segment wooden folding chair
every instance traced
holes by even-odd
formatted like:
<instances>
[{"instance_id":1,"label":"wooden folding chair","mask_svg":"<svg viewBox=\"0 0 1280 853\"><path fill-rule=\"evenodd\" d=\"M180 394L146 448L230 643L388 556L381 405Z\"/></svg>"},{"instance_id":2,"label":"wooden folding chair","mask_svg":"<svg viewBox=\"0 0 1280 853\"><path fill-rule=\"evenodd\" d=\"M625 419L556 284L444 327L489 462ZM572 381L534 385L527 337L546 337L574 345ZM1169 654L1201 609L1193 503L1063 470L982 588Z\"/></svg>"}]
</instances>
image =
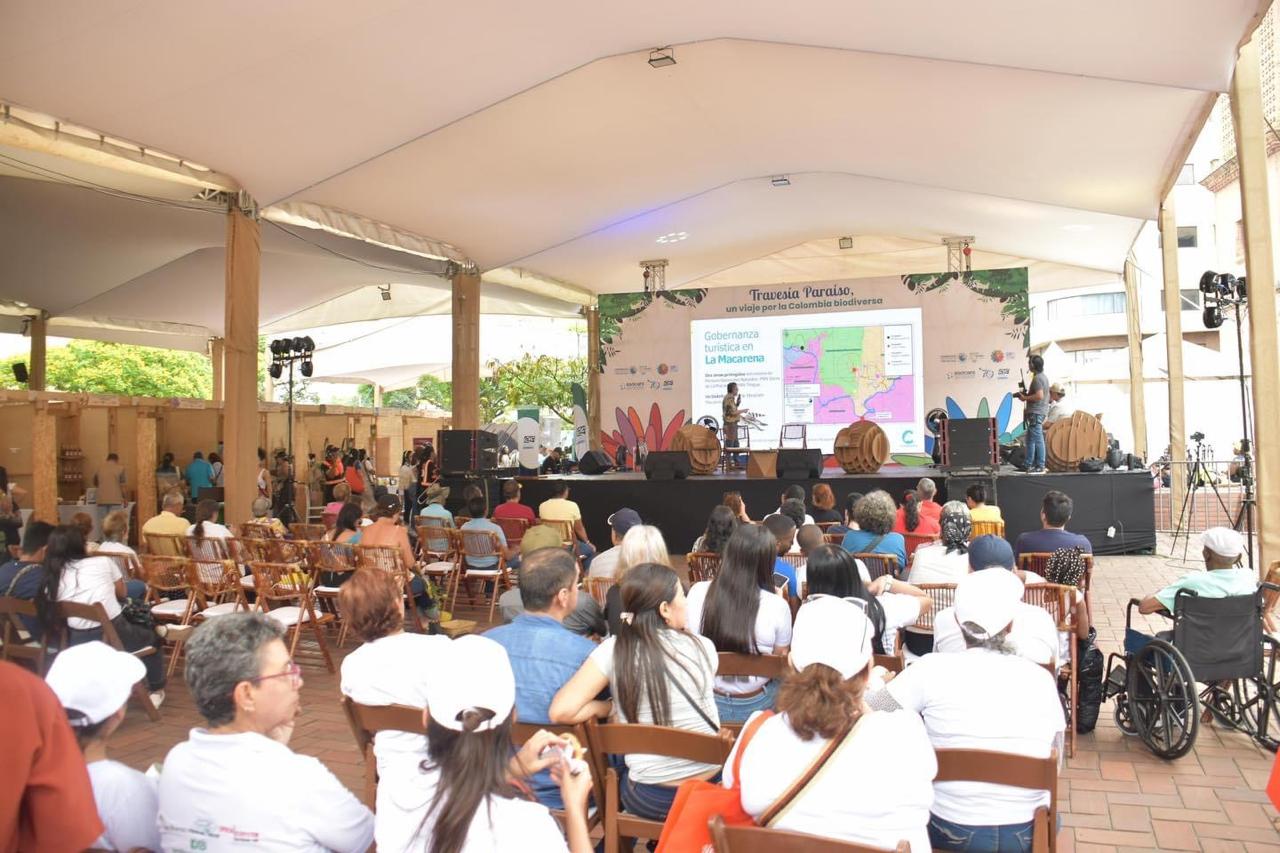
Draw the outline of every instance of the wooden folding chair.
<instances>
[{"instance_id":1,"label":"wooden folding chair","mask_svg":"<svg viewBox=\"0 0 1280 853\"><path fill-rule=\"evenodd\" d=\"M1075 755L1076 737L1075 722L1078 712L1077 663L1075 659L1077 651L1077 633L1080 615L1075 603L1076 587L1064 585L1044 583L1027 585L1024 590L1023 602L1045 609L1050 615L1059 632L1067 632L1070 637L1066 659L1054 674L1056 678L1066 679L1067 685L1068 709L1068 723L1066 731L1067 754L1069 758Z\"/></svg>"},{"instance_id":2,"label":"wooden folding chair","mask_svg":"<svg viewBox=\"0 0 1280 853\"><path fill-rule=\"evenodd\" d=\"M289 531L295 540L308 541L319 541L323 539L326 530L324 524L297 523L289 524Z\"/></svg>"},{"instance_id":3,"label":"wooden folding chair","mask_svg":"<svg viewBox=\"0 0 1280 853\"><path fill-rule=\"evenodd\" d=\"M709 823L715 853L776 853L781 850L791 853L908 853L910 846L906 840L900 841L895 848L876 847L795 832L754 826L730 826L725 824L722 816L716 815Z\"/></svg>"},{"instance_id":4,"label":"wooden folding chair","mask_svg":"<svg viewBox=\"0 0 1280 853\"><path fill-rule=\"evenodd\" d=\"M69 646L70 630L66 621L71 618L88 620L99 624L102 632L102 641L119 651L124 651L139 658L148 657L158 653L158 649L151 645L132 651L126 650L120 638L101 603L86 604L66 601L62 601L57 603L57 609L63 624L63 628L53 644L56 649L64 649ZM157 722L161 719L160 711L151 700L145 676L132 687L131 696L139 702L150 720Z\"/></svg>"},{"instance_id":5,"label":"wooden folding chair","mask_svg":"<svg viewBox=\"0 0 1280 853\"><path fill-rule=\"evenodd\" d=\"M905 549L907 564L910 565L913 555L917 549L922 546L932 544L940 541L940 534L926 534L904 533Z\"/></svg>"},{"instance_id":6,"label":"wooden folding chair","mask_svg":"<svg viewBox=\"0 0 1280 853\"><path fill-rule=\"evenodd\" d=\"M322 611L333 615L339 627L338 642L339 649L344 645L348 626L337 607L336 601L342 584L356 569L355 546L345 543L306 540L307 548L307 563L316 582L313 592L317 605Z\"/></svg>"},{"instance_id":7,"label":"wooden folding chair","mask_svg":"<svg viewBox=\"0 0 1280 853\"><path fill-rule=\"evenodd\" d=\"M376 809L376 793L379 780L373 743L375 735L381 731L399 731L425 735L424 709L401 705L374 706L357 703L344 695L340 702L365 765L363 799L370 809Z\"/></svg>"},{"instance_id":8,"label":"wooden folding chair","mask_svg":"<svg viewBox=\"0 0 1280 853\"><path fill-rule=\"evenodd\" d=\"M198 603L191 585L191 560L184 558L144 555L143 562L147 586L146 600L150 606L153 619L158 623L185 627L191 625ZM176 632L172 640L167 635L165 639L170 646L165 677L172 677L182 652L186 631L180 635Z\"/></svg>"},{"instance_id":9,"label":"wooden folding chair","mask_svg":"<svg viewBox=\"0 0 1280 853\"><path fill-rule=\"evenodd\" d=\"M418 555L421 562L428 563L453 560L456 555L453 550L449 531L456 530L456 526L443 517L419 516L416 519L416 528L418 539Z\"/></svg>"},{"instance_id":10,"label":"wooden folding chair","mask_svg":"<svg viewBox=\"0 0 1280 853\"><path fill-rule=\"evenodd\" d=\"M893 554L889 554L865 552L859 552L852 554L855 559L863 561L867 569L871 580L874 580L883 575L888 574L897 579L901 577L897 556Z\"/></svg>"},{"instance_id":11,"label":"wooden folding chair","mask_svg":"<svg viewBox=\"0 0 1280 853\"><path fill-rule=\"evenodd\" d=\"M717 676L757 676L779 681L787 676L792 670L787 657L774 654L751 654L728 652L718 652ZM741 731L743 723L721 721L721 728L737 732Z\"/></svg>"},{"instance_id":12,"label":"wooden folding chair","mask_svg":"<svg viewBox=\"0 0 1280 853\"><path fill-rule=\"evenodd\" d=\"M37 675L44 676L45 664L49 651L47 643L33 635L23 620L25 618L33 624L38 624L38 614L33 601L11 597L0 597L0 660L13 661L23 661L29 664Z\"/></svg>"},{"instance_id":13,"label":"wooden folding chair","mask_svg":"<svg viewBox=\"0 0 1280 853\"><path fill-rule=\"evenodd\" d=\"M807 559L803 553L789 553L781 555L781 559L794 569L798 569L805 564Z\"/></svg>"},{"instance_id":14,"label":"wooden folding chair","mask_svg":"<svg viewBox=\"0 0 1280 853\"><path fill-rule=\"evenodd\" d=\"M905 663L902 653L890 655L873 654L873 665L883 667L888 671L896 674L901 672L905 668Z\"/></svg>"},{"instance_id":15,"label":"wooden folding chair","mask_svg":"<svg viewBox=\"0 0 1280 853\"><path fill-rule=\"evenodd\" d=\"M598 723L591 719L586 725L589 747L593 754L601 756L637 753L683 759L720 766L727 760L734 743L718 735L693 732L681 729L639 724ZM617 771L610 768L606 772L604 828L605 853L618 853L623 839L657 840L661 834L663 822L640 817L622 811Z\"/></svg>"},{"instance_id":16,"label":"wooden folding chair","mask_svg":"<svg viewBox=\"0 0 1280 853\"><path fill-rule=\"evenodd\" d=\"M240 524L240 537L247 539L279 539L283 538L278 528L269 522L248 521Z\"/></svg>"},{"instance_id":17,"label":"wooden folding chair","mask_svg":"<svg viewBox=\"0 0 1280 853\"><path fill-rule=\"evenodd\" d=\"M1028 552L1018 555L1018 568L1023 571L1035 573L1041 577L1045 577L1046 570L1053 553L1045 552ZM1093 567L1093 558L1091 554L1083 554L1085 564L1085 571L1077 585L1088 596L1091 589L1091 579Z\"/></svg>"},{"instance_id":18,"label":"wooden folding chair","mask_svg":"<svg viewBox=\"0 0 1280 853\"><path fill-rule=\"evenodd\" d=\"M824 534L832 527L841 523L839 522L828 521L826 522L816 522L816 526L817 526L822 530Z\"/></svg>"},{"instance_id":19,"label":"wooden folding chair","mask_svg":"<svg viewBox=\"0 0 1280 853\"><path fill-rule=\"evenodd\" d=\"M124 578L145 581L145 577L140 559L135 555L128 553L96 551L93 556L109 558L116 564Z\"/></svg>"},{"instance_id":20,"label":"wooden folding chair","mask_svg":"<svg viewBox=\"0 0 1280 853\"><path fill-rule=\"evenodd\" d=\"M1057 813L1058 753L1055 748L1047 758L1036 758L1000 752L965 749L937 749L936 754L938 769L934 782L981 782L1049 792L1050 804L1037 809L1033 817L1032 853L1048 853L1057 849Z\"/></svg>"},{"instance_id":21,"label":"wooden folding chair","mask_svg":"<svg viewBox=\"0 0 1280 853\"><path fill-rule=\"evenodd\" d=\"M405 602L411 621L419 633L426 633L426 628L417 607L411 585L413 574L412 568L404 566L399 548L392 546L376 546L360 544L356 546L356 562L358 569L368 569L385 572L393 577L404 589Z\"/></svg>"},{"instance_id":22,"label":"wooden folding chair","mask_svg":"<svg viewBox=\"0 0 1280 853\"><path fill-rule=\"evenodd\" d=\"M603 610L606 604L606 600L609 588L615 585L618 580L614 577L604 577L586 577L583 582L586 591L596 602Z\"/></svg>"},{"instance_id":23,"label":"wooden folding chair","mask_svg":"<svg viewBox=\"0 0 1280 853\"><path fill-rule=\"evenodd\" d=\"M560 535L563 547L575 549L576 541L575 522L566 520L559 520L539 519L538 523L549 526L556 530Z\"/></svg>"},{"instance_id":24,"label":"wooden folding chair","mask_svg":"<svg viewBox=\"0 0 1280 853\"><path fill-rule=\"evenodd\" d=\"M696 552L686 555L690 583L713 580L720 567L722 555L714 552Z\"/></svg>"},{"instance_id":25,"label":"wooden folding chair","mask_svg":"<svg viewBox=\"0 0 1280 853\"><path fill-rule=\"evenodd\" d=\"M501 517L495 517L490 519L502 529L508 545L513 546L518 546L531 523L525 518Z\"/></svg>"},{"instance_id":26,"label":"wooden folding chair","mask_svg":"<svg viewBox=\"0 0 1280 853\"><path fill-rule=\"evenodd\" d=\"M564 725L512 722L510 739L513 746L518 750L530 738L540 730L545 730L557 735L572 734L587 750L584 759L589 766L592 777L592 791L595 801L595 809L588 814L587 825L589 830L603 822L603 805L605 801L604 779L607 768L607 760L602 756L595 755L589 748L585 725L568 726ZM552 809L551 814L564 826L566 815L564 809Z\"/></svg>"},{"instance_id":27,"label":"wooden folding chair","mask_svg":"<svg viewBox=\"0 0 1280 853\"><path fill-rule=\"evenodd\" d=\"M250 610L245 594L239 567L232 559L202 558L188 560L189 582L196 601L192 616L192 622L200 622L223 614Z\"/></svg>"},{"instance_id":28,"label":"wooden folding chair","mask_svg":"<svg viewBox=\"0 0 1280 853\"><path fill-rule=\"evenodd\" d=\"M995 535L1003 538L1005 535L1005 523L1002 519L993 521L972 521L971 540L984 535Z\"/></svg>"},{"instance_id":29,"label":"wooden folding chair","mask_svg":"<svg viewBox=\"0 0 1280 853\"><path fill-rule=\"evenodd\" d=\"M160 556L179 557L185 556L187 552L185 534L169 534L145 533L143 536L146 546L147 553Z\"/></svg>"},{"instance_id":30,"label":"wooden folding chair","mask_svg":"<svg viewBox=\"0 0 1280 853\"><path fill-rule=\"evenodd\" d=\"M829 544L838 546L842 545L844 539L845 533L838 533L824 532L824 544Z\"/></svg>"},{"instance_id":31,"label":"wooden folding chair","mask_svg":"<svg viewBox=\"0 0 1280 853\"><path fill-rule=\"evenodd\" d=\"M457 531L461 546L457 571L450 607L451 611L455 609L459 588L465 584L468 589L468 598L474 603L474 598L471 594L471 582L489 583L491 587L488 621L492 622L497 599L501 591L511 586L505 555L497 534L488 530L462 530ZM468 559L497 559L497 564L491 568L473 568L467 563Z\"/></svg>"},{"instance_id":32,"label":"wooden folding chair","mask_svg":"<svg viewBox=\"0 0 1280 853\"><path fill-rule=\"evenodd\" d=\"M315 578L299 563L254 562L249 563L255 579L255 590L259 605L266 615L286 630L286 642L291 657L297 659L303 624L309 628L327 669L332 673L335 669L321 626L333 621L333 614L316 612L312 592Z\"/></svg>"}]
</instances>

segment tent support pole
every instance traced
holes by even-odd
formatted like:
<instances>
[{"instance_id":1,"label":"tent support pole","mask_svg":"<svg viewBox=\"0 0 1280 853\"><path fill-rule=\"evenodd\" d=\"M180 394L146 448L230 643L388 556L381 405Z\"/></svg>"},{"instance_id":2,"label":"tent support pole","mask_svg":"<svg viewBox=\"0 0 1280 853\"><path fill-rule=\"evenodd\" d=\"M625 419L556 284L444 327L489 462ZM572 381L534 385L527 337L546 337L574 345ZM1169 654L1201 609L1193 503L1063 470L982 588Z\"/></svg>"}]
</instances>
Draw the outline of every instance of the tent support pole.
<instances>
[{"instance_id":1,"label":"tent support pole","mask_svg":"<svg viewBox=\"0 0 1280 853\"><path fill-rule=\"evenodd\" d=\"M1148 449L1146 421L1141 328L1140 297L1138 282L1138 271L1132 259L1127 259L1124 266L1124 280L1126 295L1126 311L1129 357L1130 403L1133 444L1132 452L1144 460L1148 458Z\"/></svg>"},{"instance_id":2,"label":"tent support pole","mask_svg":"<svg viewBox=\"0 0 1280 853\"><path fill-rule=\"evenodd\" d=\"M591 450L601 450L601 425L602 421L601 402L600 326L599 309L596 303L585 308L587 323L587 359L588 433Z\"/></svg>"},{"instance_id":3,"label":"tent support pole","mask_svg":"<svg viewBox=\"0 0 1280 853\"><path fill-rule=\"evenodd\" d=\"M1260 82L1259 51L1256 40L1252 39L1240 49L1229 93L1240 176L1247 280L1248 320L1252 379L1253 435L1265 437L1255 445L1256 460L1257 506L1268 508L1267 512L1255 512L1260 554L1255 566L1264 577L1272 560L1280 559L1280 520L1272 509L1280 502L1280 447L1268 440L1271 428L1280 420L1280 361L1277 339L1275 276L1269 204L1265 128Z\"/></svg>"},{"instance_id":4,"label":"tent support pole","mask_svg":"<svg viewBox=\"0 0 1280 853\"><path fill-rule=\"evenodd\" d=\"M258 460L256 455L258 402L257 379L260 258L260 231L257 219L235 205L227 213L227 236L225 301L223 439L224 446L225 520L234 525L250 517L251 505L257 494L256 481Z\"/></svg>"},{"instance_id":5,"label":"tent support pole","mask_svg":"<svg viewBox=\"0 0 1280 853\"><path fill-rule=\"evenodd\" d=\"M1187 476L1184 412L1184 378L1182 352L1181 302L1177 261L1177 232L1172 193L1164 199L1159 212L1159 227L1162 239L1163 283L1167 346L1169 426L1170 468L1170 505L1172 513L1178 513L1183 504Z\"/></svg>"},{"instance_id":6,"label":"tent support pole","mask_svg":"<svg viewBox=\"0 0 1280 853\"><path fill-rule=\"evenodd\" d=\"M141 520L149 519L157 514L157 484L155 470L159 461L157 449L157 420L154 410L139 410L136 421L136 483L136 517Z\"/></svg>"},{"instance_id":7,"label":"tent support pole","mask_svg":"<svg viewBox=\"0 0 1280 853\"><path fill-rule=\"evenodd\" d=\"M59 525L58 505L59 481L56 416L49 408L45 400L35 402L32 425L32 467L33 493L32 497L33 519Z\"/></svg>"},{"instance_id":8,"label":"tent support pole","mask_svg":"<svg viewBox=\"0 0 1280 853\"><path fill-rule=\"evenodd\" d=\"M215 337L210 339L210 355L212 374L212 401L217 402L222 402L224 398L224 359L225 343L223 338Z\"/></svg>"},{"instance_id":9,"label":"tent support pole","mask_svg":"<svg viewBox=\"0 0 1280 853\"><path fill-rule=\"evenodd\" d=\"M478 429L481 425L479 391L480 369L479 325L480 313L480 274L460 271L452 278L452 429Z\"/></svg>"},{"instance_id":10,"label":"tent support pole","mask_svg":"<svg viewBox=\"0 0 1280 853\"><path fill-rule=\"evenodd\" d=\"M29 333L30 337L30 362L28 380L28 390L39 391L46 391L46 349L48 314L42 310L30 317Z\"/></svg>"}]
</instances>

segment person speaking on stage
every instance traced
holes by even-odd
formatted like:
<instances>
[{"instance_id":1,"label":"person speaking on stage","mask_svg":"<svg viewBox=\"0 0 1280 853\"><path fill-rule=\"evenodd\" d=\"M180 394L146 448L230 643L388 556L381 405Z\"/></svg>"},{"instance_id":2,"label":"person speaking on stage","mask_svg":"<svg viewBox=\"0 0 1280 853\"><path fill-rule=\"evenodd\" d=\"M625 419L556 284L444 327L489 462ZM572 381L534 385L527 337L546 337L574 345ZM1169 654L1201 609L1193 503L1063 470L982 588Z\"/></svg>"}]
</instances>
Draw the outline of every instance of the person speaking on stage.
<instances>
[{"instance_id":1,"label":"person speaking on stage","mask_svg":"<svg viewBox=\"0 0 1280 853\"><path fill-rule=\"evenodd\" d=\"M1012 396L1025 403L1024 421L1026 426L1026 465L1024 470L1029 473L1045 472L1046 468L1046 452L1043 429L1048 410L1050 382L1044 372L1044 364L1043 357L1039 355L1030 355L1029 364L1032 373L1030 385Z\"/></svg>"},{"instance_id":2,"label":"person speaking on stage","mask_svg":"<svg viewBox=\"0 0 1280 853\"><path fill-rule=\"evenodd\" d=\"M742 412L739 408L741 399L736 382L727 384L727 392L722 401L723 431L726 449L740 447L738 433L739 423ZM736 468L740 463L739 455L735 454L731 457L731 465Z\"/></svg>"}]
</instances>

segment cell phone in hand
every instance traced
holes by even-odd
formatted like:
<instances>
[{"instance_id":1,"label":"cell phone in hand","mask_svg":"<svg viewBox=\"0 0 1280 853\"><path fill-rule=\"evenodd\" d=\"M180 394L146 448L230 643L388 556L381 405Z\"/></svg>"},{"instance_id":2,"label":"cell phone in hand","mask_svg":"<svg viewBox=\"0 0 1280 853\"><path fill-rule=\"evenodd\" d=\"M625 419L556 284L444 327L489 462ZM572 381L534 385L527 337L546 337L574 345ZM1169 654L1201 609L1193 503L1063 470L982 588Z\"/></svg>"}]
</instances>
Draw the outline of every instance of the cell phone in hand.
<instances>
[{"instance_id":1,"label":"cell phone in hand","mask_svg":"<svg viewBox=\"0 0 1280 853\"><path fill-rule=\"evenodd\" d=\"M789 579L784 575L775 571L773 574L773 584L776 589L788 585Z\"/></svg>"}]
</instances>

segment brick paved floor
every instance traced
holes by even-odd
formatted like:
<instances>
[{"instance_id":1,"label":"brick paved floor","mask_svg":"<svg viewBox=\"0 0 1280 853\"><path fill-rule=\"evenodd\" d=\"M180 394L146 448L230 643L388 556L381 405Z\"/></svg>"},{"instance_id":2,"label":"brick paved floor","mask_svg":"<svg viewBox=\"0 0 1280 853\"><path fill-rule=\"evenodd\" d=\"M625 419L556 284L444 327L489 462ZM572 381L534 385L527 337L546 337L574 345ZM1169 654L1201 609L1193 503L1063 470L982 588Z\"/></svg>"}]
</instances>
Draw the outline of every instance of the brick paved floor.
<instances>
[{"instance_id":1,"label":"brick paved floor","mask_svg":"<svg viewBox=\"0 0 1280 853\"><path fill-rule=\"evenodd\" d=\"M1105 703L1096 732L1080 737L1076 757L1068 762L1061 779L1059 804L1062 817L1060 851L1119 851L1137 849L1232 851L1280 849L1277 813L1267 801L1264 789L1274 757L1242 735L1202 725L1194 751L1173 763L1154 758L1141 742L1123 736L1113 723L1111 703ZM340 780L358 793L362 785L363 766L338 703L337 677L312 664L304 667L303 710L291 745L297 750L321 758ZM1131 596L1145 595L1185 571L1163 556L1099 557L1095 571L1094 606L1100 644L1105 654L1118 648L1123 634L1125 604ZM134 707L111 743L113 757L142 769L157 761L199 721L179 674L170 687L161 722L153 725ZM1199 554L1199 541L1192 540L1191 554ZM1161 550L1167 553L1168 543L1162 537ZM1160 627L1153 618L1152 631Z\"/></svg>"}]
</instances>

